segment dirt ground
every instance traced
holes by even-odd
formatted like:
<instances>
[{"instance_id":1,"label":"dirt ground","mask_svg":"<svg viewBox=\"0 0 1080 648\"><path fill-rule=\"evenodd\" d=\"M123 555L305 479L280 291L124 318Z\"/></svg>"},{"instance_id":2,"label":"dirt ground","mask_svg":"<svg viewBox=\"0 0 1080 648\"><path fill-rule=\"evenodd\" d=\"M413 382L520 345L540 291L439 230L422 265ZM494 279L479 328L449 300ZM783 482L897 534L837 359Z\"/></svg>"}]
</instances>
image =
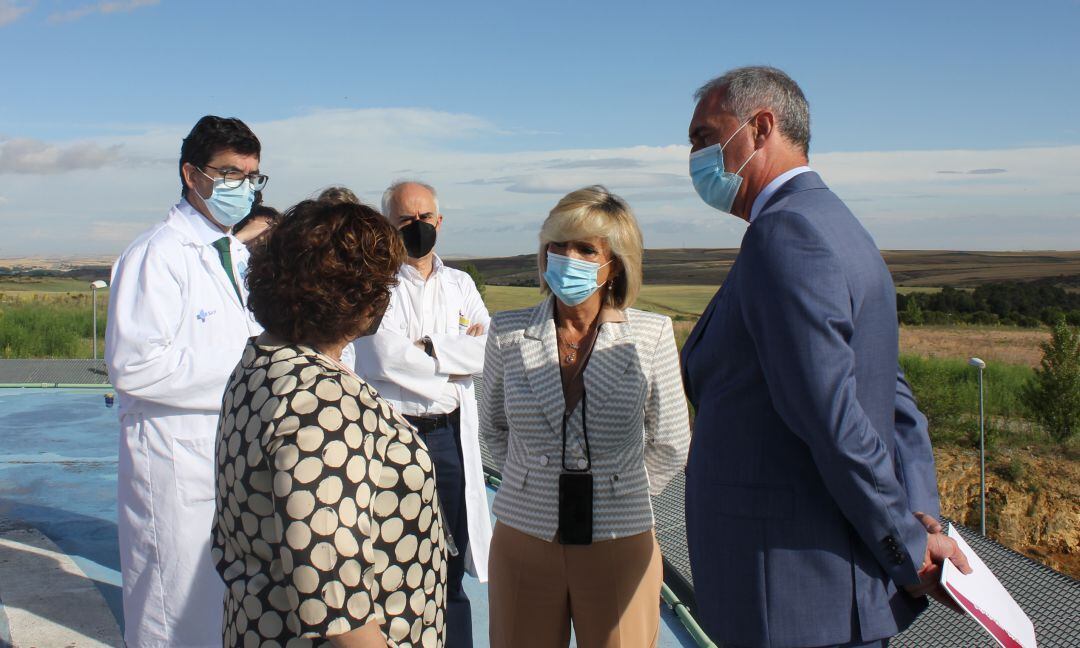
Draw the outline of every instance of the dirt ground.
<instances>
[{"instance_id":1,"label":"dirt ground","mask_svg":"<svg viewBox=\"0 0 1080 648\"><path fill-rule=\"evenodd\" d=\"M1006 448L991 453L987 470L987 531L991 538L1074 578L1080 577L1080 462L1068 458L1051 456L1018 448ZM944 515L975 529L979 528L979 460L976 450L952 448L935 448L935 455L942 509Z\"/></svg>"},{"instance_id":2,"label":"dirt ground","mask_svg":"<svg viewBox=\"0 0 1080 648\"><path fill-rule=\"evenodd\" d=\"M1037 368L1042 357L1040 343L1049 340L1050 332L1046 329L1021 329L990 327L947 326L900 326L900 349L902 353L911 353L926 357L965 359L975 356L990 362L1024 365Z\"/></svg>"}]
</instances>

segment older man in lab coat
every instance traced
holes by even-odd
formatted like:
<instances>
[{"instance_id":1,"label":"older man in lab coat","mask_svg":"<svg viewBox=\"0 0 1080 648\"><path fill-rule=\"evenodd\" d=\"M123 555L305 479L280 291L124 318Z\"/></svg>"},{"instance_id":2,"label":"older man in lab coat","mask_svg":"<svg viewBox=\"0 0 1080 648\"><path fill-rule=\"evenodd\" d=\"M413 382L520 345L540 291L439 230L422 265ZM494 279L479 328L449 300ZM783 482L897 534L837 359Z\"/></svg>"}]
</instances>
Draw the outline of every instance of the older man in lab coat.
<instances>
[{"instance_id":1,"label":"older man in lab coat","mask_svg":"<svg viewBox=\"0 0 1080 648\"><path fill-rule=\"evenodd\" d=\"M215 510L215 442L223 392L247 339L261 330L248 313L242 272L248 257L246 246L228 233L230 227L249 213L255 192L262 189L268 178L259 173L261 143L241 120L204 116L183 141L180 162L182 197L165 218L131 243L113 266L105 355L111 380L119 395L120 438L118 476L118 521L126 642L128 646L221 646L223 585L210 560L210 529Z\"/></svg>"},{"instance_id":2,"label":"older man in lab coat","mask_svg":"<svg viewBox=\"0 0 1080 648\"><path fill-rule=\"evenodd\" d=\"M461 583L466 568L482 582L487 580L487 560L491 531L478 436L478 421L472 376L482 372L489 315L472 279L465 273L445 266L433 250L443 220L435 189L423 182L398 182L385 191L382 203L383 213L401 232L409 257L398 273L399 284L392 290L391 301L377 334L355 340L356 370L418 429L435 462L437 491L444 516L444 527L452 538L447 576L447 648L472 646L471 607Z\"/></svg>"}]
</instances>

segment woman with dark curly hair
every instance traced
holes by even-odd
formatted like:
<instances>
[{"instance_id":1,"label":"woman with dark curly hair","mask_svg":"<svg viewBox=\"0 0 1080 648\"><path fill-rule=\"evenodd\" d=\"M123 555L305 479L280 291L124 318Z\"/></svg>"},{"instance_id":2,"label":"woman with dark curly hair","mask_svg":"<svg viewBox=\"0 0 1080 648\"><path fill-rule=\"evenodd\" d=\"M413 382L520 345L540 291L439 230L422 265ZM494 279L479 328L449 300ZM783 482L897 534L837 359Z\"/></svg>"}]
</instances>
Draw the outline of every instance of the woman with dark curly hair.
<instances>
[{"instance_id":1,"label":"woman with dark curly hair","mask_svg":"<svg viewBox=\"0 0 1080 648\"><path fill-rule=\"evenodd\" d=\"M217 570L225 582L223 646L443 646L445 551L433 470L426 448L410 426L368 385L340 362L341 349L351 340L377 329L405 252L400 236L378 212L364 205L305 201L288 210L252 257L248 277L249 307L266 331L249 342L224 394L217 446L218 478L212 554Z\"/></svg>"}]
</instances>

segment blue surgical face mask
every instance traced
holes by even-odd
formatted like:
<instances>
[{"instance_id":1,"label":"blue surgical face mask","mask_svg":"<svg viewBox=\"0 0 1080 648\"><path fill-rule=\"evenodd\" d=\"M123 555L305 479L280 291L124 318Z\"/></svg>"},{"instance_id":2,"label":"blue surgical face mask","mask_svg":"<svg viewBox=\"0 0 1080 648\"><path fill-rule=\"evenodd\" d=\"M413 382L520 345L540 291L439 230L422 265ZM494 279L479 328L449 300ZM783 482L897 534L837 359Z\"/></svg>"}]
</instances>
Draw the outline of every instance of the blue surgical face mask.
<instances>
[{"instance_id":1,"label":"blue surgical face mask","mask_svg":"<svg viewBox=\"0 0 1080 648\"><path fill-rule=\"evenodd\" d=\"M212 178L214 184L210 197L203 197L196 188L196 192L206 205L214 219L222 225L231 227L248 215L254 202L254 190L251 182L245 179L235 188L228 188L224 186L224 178ZM209 178L211 177L204 172L199 170L204 175Z\"/></svg>"},{"instance_id":2,"label":"blue surgical face mask","mask_svg":"<svg viewBox=\"0 0 1080 648\"><path fill-rule=\"evenodd\" d=\"M742 182L741 172L758 151L757 148L735 173L727 172L724 165L723 150L726 146L753 118L753 116L739 127L723 145L718 143L691 153L689 159L689 169L695 190L705 203L722 212L730 213L739 188Z\"/></svg>"},{"instance_id":3,"label":"blue surgical face mask","mask_svg":"<svg viewBox=\"0 0 1080 648\"><path fill-rule=\"evenodd\" d=\"M585 301L600 287L596 281L599 270L612 262L601 265L596 263L572 258L547 251L547 267L544 273L544 279L552 293L562 302L569 306L575 306Z\"/></svg>"}]
</instances>

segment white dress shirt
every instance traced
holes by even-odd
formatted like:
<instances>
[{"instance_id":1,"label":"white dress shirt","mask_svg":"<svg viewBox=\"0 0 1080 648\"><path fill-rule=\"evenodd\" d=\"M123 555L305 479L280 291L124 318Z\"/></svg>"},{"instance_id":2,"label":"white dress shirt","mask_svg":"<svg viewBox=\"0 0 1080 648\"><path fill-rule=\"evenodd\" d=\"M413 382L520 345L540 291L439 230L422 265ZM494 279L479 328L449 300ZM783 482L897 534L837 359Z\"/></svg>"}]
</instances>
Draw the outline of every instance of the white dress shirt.
<instances>
[{"instance_id":1,"label":"white dress shirt","mask_svg":"<svg viewBox=\"0 0 1080 648\"><path fill-rule=\"evenodd\" d=\"M457 383L471 384L473 374L482 370L486 336L472 337L464 334L472 323L481 323L487 329L490 317L469 275L444 265L440 258L435 254L431 275L425 280L415 268L405 263L397 273L398 285L391 289L391 301L377 334L354 342L356 371L402 414L414 416L431 416L453 412L461 404ZM432 341L436 357L430 357L414 343L427 335Z\"/></svg>"},{"instance_id":2,"label":"white dress shirt","mask_svg":"<svg viewBox=\"0 0 1080 648\"><path fill-rule=\"evenodd\" d=\"M753 202L750 214L749 223L753 222L772 196L773 196L780 187L793 178L803 173L813 171L810 167L804 165L788 170L775 178L761 191Z\"/></svg>"}]
</instances>

